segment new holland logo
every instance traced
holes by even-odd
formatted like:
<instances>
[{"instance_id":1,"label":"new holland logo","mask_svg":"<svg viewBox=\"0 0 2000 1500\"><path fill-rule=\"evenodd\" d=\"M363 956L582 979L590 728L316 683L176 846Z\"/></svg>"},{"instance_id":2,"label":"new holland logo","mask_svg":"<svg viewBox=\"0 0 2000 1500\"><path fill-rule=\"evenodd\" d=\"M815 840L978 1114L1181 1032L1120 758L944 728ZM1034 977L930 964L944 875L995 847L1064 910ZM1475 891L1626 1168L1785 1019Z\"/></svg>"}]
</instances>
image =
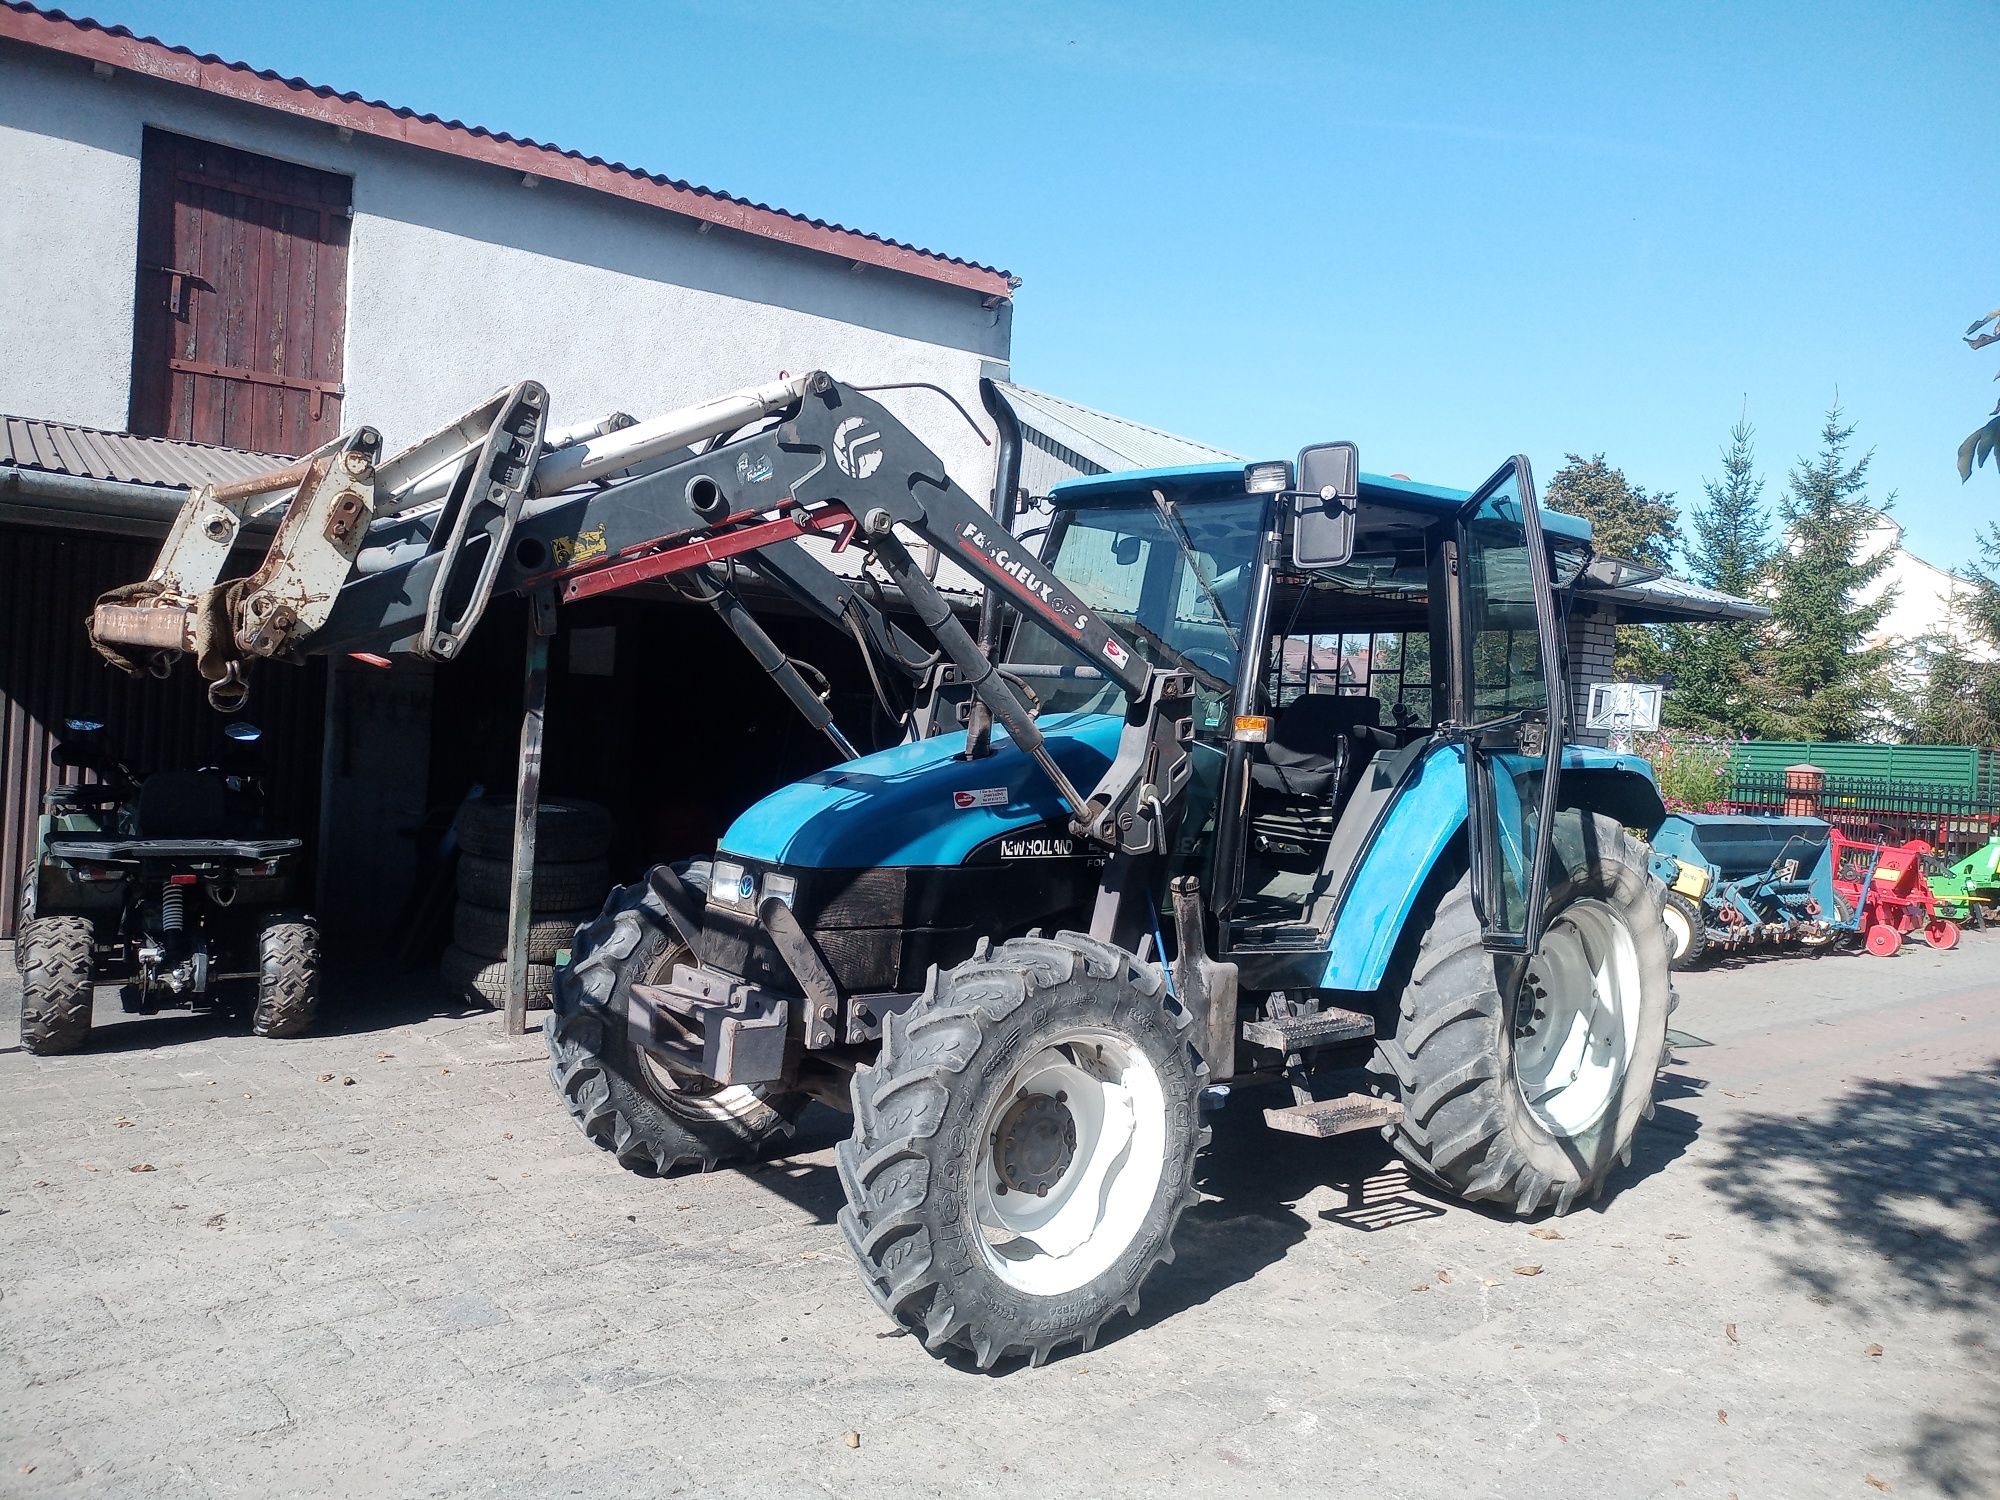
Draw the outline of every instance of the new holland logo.
<instances>
[{"instance_id":1,"label":"new holland logo","mask_svg":"<svg viewBox=\"0 0 2000 1500\"><path fill-rule=\"evenodd\" d=\"M881 464L880 433L870 428L866 417L851 417L840 423L835 432L833 442L834 456L839 469L850 478L864 479L872 475Z\"/></svg>"},{"instance_id":2,"label":"new holland logo","mask_svg":"<svg viewBox=\"0 0 2000 1500\"><path fill-rule=\"evenodd\" d=\"M1079 852L1078 841L1072 837L1061 835L1035 835L1006 838L1001 841L1001 856L1003 860L1032 858L1073 857Z\"/></svg>"}]
</instances>

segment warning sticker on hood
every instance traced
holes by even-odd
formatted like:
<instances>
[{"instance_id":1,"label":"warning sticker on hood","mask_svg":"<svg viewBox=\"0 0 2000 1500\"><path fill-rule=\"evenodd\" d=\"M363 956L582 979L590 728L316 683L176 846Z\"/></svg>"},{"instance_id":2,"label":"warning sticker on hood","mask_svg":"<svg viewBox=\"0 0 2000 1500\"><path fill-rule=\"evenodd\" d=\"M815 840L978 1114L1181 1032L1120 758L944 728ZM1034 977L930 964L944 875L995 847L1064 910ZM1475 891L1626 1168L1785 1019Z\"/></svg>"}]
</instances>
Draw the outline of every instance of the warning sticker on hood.
<instances>
[{"instance_id":1,"label":"warning sticker on hood","mask_svg":"<svg viewBox=\"0 0 2000 1500\"><path fill-rule=\"evenodd\" d=\"M1006 806L1011 797L1006 787L986 788L956 791L952 794L954 806L962 810L983 807Z\"/></svg>"}]
</instances>

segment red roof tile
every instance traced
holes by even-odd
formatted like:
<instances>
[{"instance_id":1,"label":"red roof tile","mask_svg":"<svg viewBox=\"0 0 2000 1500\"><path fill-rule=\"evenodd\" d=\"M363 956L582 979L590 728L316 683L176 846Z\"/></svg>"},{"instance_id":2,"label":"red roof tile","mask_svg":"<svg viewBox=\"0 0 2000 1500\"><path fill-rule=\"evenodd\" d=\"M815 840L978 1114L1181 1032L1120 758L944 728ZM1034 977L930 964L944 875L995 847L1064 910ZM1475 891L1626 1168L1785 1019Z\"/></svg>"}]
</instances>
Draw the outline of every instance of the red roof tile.
<instances>
[{"instance_id":1,"label":"red roof tile","mask_svg":"<svg viewBox=\"0 0 2000 1500\"><path fill-rule=\"evenodd\" d=\"M40 47L343 128L606 193L749 234L1001 298L1010 298L1019 281L1005 271L764 205L598 157L365 98L181 47L19 0L0 0L0 37Z\"/></svg>"}]
</instances>

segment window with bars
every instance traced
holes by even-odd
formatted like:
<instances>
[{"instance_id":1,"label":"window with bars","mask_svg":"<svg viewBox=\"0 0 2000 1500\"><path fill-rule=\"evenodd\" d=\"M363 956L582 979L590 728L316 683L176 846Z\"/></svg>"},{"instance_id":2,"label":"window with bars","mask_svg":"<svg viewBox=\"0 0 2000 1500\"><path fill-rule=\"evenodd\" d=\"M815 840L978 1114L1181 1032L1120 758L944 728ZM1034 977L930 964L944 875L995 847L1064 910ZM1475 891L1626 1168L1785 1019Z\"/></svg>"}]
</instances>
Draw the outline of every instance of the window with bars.
<instances>
[{"instance_id":1,"label":"window with bars","mask_svg":"<svg viewBox=\"0 0 2000 1500\"><path fill-rule=\"evenodd\" d=\"M1274 636L1267 682L1268 701L1274 711L1308 693L1340 693L1374 697L1382 703L1384 722L1422 724L1431 721L1433 685L1431 638L1428 631L1345 631Z\"/></svg>"}]
</instances>

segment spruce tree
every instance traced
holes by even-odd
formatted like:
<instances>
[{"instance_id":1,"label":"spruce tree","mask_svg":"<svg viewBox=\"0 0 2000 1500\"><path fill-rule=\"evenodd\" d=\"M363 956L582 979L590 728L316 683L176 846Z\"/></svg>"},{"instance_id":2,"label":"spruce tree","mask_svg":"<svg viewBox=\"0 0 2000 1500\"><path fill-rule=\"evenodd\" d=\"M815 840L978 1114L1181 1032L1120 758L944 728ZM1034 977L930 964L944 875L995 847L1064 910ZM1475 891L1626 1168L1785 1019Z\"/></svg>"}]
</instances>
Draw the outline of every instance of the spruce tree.
<instances>
[{"instance_id":1,"label":"spruce tree","mask_svg":"<svg viewBox=\"0 0 2000 1500\"><path fill-rule=\"evenodd\" d=\"M1848 462L1855 424L1846 420L1837 399L1826 415L1818 454L1802 457L1791 473L1780 510L1785 536L1771 563L1773 620L1761 646L1751 688L1757 730L1769 739L1852 740L1878 728L1890 693L1887 646L1870 643L1894 599L1888 590L1869 602L1862 597L1889 566L1889 553L1860 557L1860 544L1895 497L1871 507L1867 498L1867 474L1873 451Z\"/></svg>"},{"instance_id":2,"label":"spruce tree","mask_svg":"<svg viewBox=\"0 0 2000 1500\"><path fill-rule=\"evenodd\" d=\"M1692 533L1685 545L1685 574L1690 580L1738 597L1749 597L1772 559L1768 510L1762 498L1765 480L1756 473L1752 426L1745 410L1730 432L1730 444L1722 450L1722 478L1703 481L1707 504L1695 508L1690 517ZM1662 669L1673 681L1663 709L1669 725L1721 734L1747 732L1753 723L1746 681L1759 643L1760 627L1753 622L1730 622L1674 624L1664 633Z\"/></svg>"}]
</instances>

